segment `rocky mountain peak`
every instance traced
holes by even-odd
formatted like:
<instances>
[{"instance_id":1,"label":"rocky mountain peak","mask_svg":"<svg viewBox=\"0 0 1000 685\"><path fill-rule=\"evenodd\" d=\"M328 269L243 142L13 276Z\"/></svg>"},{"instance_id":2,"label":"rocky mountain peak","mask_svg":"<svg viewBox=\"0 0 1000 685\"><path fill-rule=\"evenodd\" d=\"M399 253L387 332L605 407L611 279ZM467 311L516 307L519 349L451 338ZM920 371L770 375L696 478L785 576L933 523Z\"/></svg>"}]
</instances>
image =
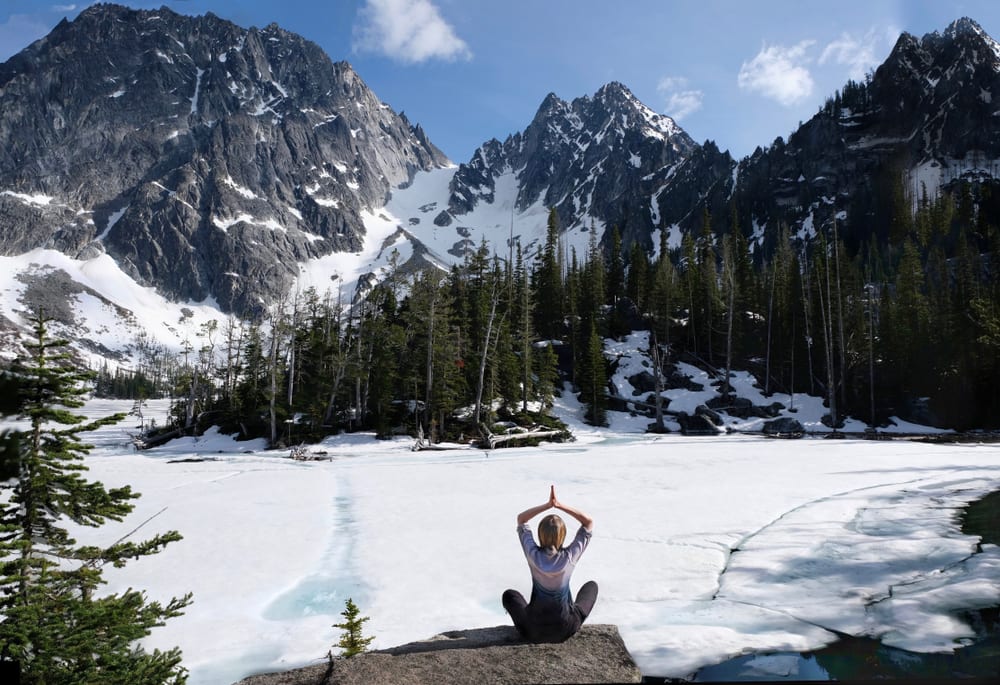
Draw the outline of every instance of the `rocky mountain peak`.
<instances>
[{"instance_id":1,"label":"rocky mountain peak","mask_svg":"<svg viewBox=\"0 0 1000 685\"><path fill-rule=\"evenodd\" d=\"M944 36L951 39L955 39L961 36L975 36L993 41L975 20L968 17L962 17L952 22L944 31Z\"/></svg>"},{"instance_id":2,"label":"rocky mountain peak","mask_svg":"<svg viewBox=\"0 0 1000 685\"><path fill-rule=\"evenodd\" d=\"M448 217L439 217L443 222L459 221L481 204L497 203L497 180L506 173L516 177L518 192L513 205L523 213L536 206L555 207L565 230L587 230L593 225L599 229L613 224L623 228L628 223L636 238L649 240L651 215L626 215L622 208L628 204L625 198L634 197L637 204L641 195L648 192L649 179L682 161L698 146L669 116L659 114L642 103L622 83L614 82L602 86L596 93L567 102L550 93L541 104L529 126L499 145L494 140L477 150L469 162L461 165L451 181Z\"/></svg>"},{"instance_id":3,"label":"rocky mountain peak","mask_svg":"<svg viewBox=\"0 0 1000 685\"><path fill-rule=\"evenodd\" d=\"M9 142L0 152L0 209L16 228L0 234L0 253L15 254L46 245L78 257L107 251L137 279L181 300L215 299L225 310L251 310L288 288L300 262L336 251L359 249L365 231L360 212L383 206L392 188L410 181L414 173L449 163L424 133L379 100L347 62L333 63L316 44L272 24L262 29L241 27L213 15L183 16L166 9L139 10L106 3L89 7L72 22L64 21L48 35L0 66L0 137Z\"/></svg>"},{"instance_id":4,"label":"rocky mountain peak","mask_svg":"<svg viewBox=\"0 0 1000 685\"><path fill-rule=\"evenodd\" d=\"M786 226L803 243L836 220L839 235L853 245L871 239L873 225L889 226L898 210L886 199L894 192L907 203L926 196L932 199L958 181L995 182L1000 156L1000 52L995 41L970 19L959 19L944 30L919 37L903 32L887 59L861 83L849 81L818 113L787 138L727 168L726 160L702 149L672 175L655 197L664 223L676 222L681 232L697 230L698 212L689 210L697 204L710 210L715 228L725 233L734 215L756 246L768 251L780 226Z\"/></svg>"}]
</instances>

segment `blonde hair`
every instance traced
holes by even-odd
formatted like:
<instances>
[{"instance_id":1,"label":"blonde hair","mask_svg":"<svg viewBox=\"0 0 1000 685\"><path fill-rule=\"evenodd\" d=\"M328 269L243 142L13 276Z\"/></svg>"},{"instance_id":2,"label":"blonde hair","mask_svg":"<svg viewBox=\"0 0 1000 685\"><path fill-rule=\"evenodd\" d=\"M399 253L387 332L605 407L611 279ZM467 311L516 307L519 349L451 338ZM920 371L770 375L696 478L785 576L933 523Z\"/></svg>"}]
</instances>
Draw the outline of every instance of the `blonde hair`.
<instances>
[{"instance_id":1,"label":"blonde hair","mask_svg":"<svg viewBox=\"0 0 1000 685\"><path fill-rule=\"evenodd\" d=\"M551 547L557 549L561 548L566 535L566 528L562 518L552 513L541 520L538 527L538 534L540 546L544 548Z\"/></svg>"}]
</instances>

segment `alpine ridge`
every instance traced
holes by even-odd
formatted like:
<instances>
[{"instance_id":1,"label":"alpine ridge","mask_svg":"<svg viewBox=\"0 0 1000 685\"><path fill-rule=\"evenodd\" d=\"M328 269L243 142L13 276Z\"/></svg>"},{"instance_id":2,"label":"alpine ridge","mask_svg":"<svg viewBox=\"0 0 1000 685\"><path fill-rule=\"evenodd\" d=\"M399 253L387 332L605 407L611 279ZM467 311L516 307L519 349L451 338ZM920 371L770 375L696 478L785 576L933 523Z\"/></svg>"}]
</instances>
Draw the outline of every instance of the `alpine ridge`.
<instances>
[{"instance_id":1,"label":"alpine ridge","mask_svg":"<svg viewBox=\"0 0 1000 685\"><path fill-rule=\"evenodd\" d=\"M1000 92L1000 46L969 18L954 21L943 33L934 32L921 38L903 32L887 59L863 83L849 82L784 141L781 137L738 162L706 145L700 156L692 156L676 175L694 180L691 188L670 184L657 192L660 213L683 230L696 230L700 216L686 213L695 190L720 233L732 229L733 217L739 217L740 228L765 250L777 239L780 226L787 226L799 241L806 241L837 219L839 234L855 246L868 240L874 231L878 240L885 242L894 216L911 211L922 201L931 200L960 182L993 183L1000 177L1000 103L993 95Z\"/></svg>"},{"instance_id":2,"label":"alpine ridge","mask_svg":"<svg viewBox=\"0 0 1000 685\"><path fill-rule=\"evenodd\" d=\"M616 228L625 246L679 249L683 235L699 233L707 216L717 236L739 228L758 260L766 260L784 227L801 246L833 225L850 246L890 239L891 218L964 182L995 184L1000 168L1000 46L968 17L921 38L902 33L887 60L862 82L849 82L794 132L738 161L710 140L697 144L674 120L645 106L620 82L568 101L549 93L526 129L485 143L456 168L419 128L379 100L347 62L332 62L316 45L275 25L245 29L211 14L195 17L102 4L92 6L0 66L0 185L0 256L56 250L81 263L105 255L128 276L177 303L202 303L225 313L256 314L290 292L307 266L331 255L354 261L361 292L383 273L394 253L413 268L430 263L446 269L484 240L505 254L516 239L530 256L543 239L548 208L555 208L567 249L582 255L593 232L606 249ZM13 292L3 314L13 328L27 291L93 292L94 284L69 285L65 276L26 276L34 285ZM355 285L325 271L316 280L351 300Z\"/></svg>"},{"instance_id":3,"label":"alpine ridge","mask_svg":"<svg viewBox=\"0 0 1000 685\"><path fill-rule=\"evenodd\" d=\"M652 179L666 175L695 150L698 145L669 117L655 112L643 104L623 85L614 81L600 88L593 97L580 97L568 103L549 93L527 129L500 142L494 139L484 144L468 163L461 165L450 183L447 222L473 210L478 202L493 202L497 177L512 173L517 181L516 209L523 211L536 202L556 209L566 230L596 224L602 229L613 224L626 224L631 238L647 242L653 223L650 213L641 210L648 200Z\"/></svg>"},{"instance_id":4,"label":"alpine ridge","mask_svg":"<svg viewBox=\"0 0 1000 685\"><path fill-rule=\"evenodd\" d=\"M393 188L408 182L416 172L449 163L419 128L381 102L346 62L334 63L315 45L274 25L246 30L213 15L187 17L163 8L152 12L113 5L94 5L0 66L0 137L8 142L0 152L0 212L7 218L0 240L0 254L18 254L46 246L84 260L106 251L132 277L180 301L214 301L225 311L252 312L288 291L302 261L329 253L358 250L365 232L362 213L382 206Z\"/></svg>"}]
</instances>

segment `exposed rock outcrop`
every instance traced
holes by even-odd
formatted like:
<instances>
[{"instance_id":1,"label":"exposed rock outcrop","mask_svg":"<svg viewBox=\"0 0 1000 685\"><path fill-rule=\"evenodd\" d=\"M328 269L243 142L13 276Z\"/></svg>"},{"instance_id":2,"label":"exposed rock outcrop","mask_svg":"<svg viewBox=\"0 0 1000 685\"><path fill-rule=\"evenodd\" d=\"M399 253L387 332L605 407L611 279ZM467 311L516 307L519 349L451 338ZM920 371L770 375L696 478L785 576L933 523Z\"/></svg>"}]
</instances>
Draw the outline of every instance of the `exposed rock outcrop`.
<instances>
[{"instance_id":1,"label":"exposed rock outcrop","mask_svg":"<svg viewBox=\"0 0 1000 685\"><path fill-rule=\"evenodd\" d=\"M349 659L339 659L285 672L251 676L240 681L237 685L346 685L380 683L406 683L410 685L463 685L470 682L512 685L527 683L620 683L641 681L641 673L631 657L615 626L605 624L585 625L578 634L561 644L533 644L522 641L512 626L506 626L447 632L428 639L389 649L361 654Z\"/></svg>"},{"instance_id":2,"label":"exposed rock outcrop","mask_svg":"<svg viewBox=\"0 0 1000 685\"><path fill-rule=\"evenodd\" d=\"M277 26L243 28L210 14L190 18L167 9L139 10L101 3L86 9L0 66L0 212L6 220L0 232L0 255L16 255L41 247L55 248L73 257L88 258L107 252L135 279L178 301L214 298L224 311L250 312L285 293L305 261L335 252L359 250L365 234L362 213L382 206L392 189L411 180L416 171L440 167L448 161L419 128L378 99L347 62L332 62L318 46Z\"/></svg>"},{"instance_id":3,"label":"exposed rock outcrop","mask_svg":"<svg viewBox=\"0 0 1000 685\"><path fill-rule=\"evenodd\" d=\"M479 203L495 203L498 180L511 173L517 180L516 208L522 212L538 202L557 210L563 228L588 227L596 222L619 227L626 245L636 240L651 250L653 245L650 235L658 221L650 212L650 196L656 189L654 179L666 177L699 146L670 117L659 114L642 104L622 83L612 82L599 89L592 97L579 97L569 103L549 93L526 129L507 138L503 143L493 139L483 144L468 163L461 164L450 185L449 212L456 218L474 210Z\"/></svg>"}]
</instances>

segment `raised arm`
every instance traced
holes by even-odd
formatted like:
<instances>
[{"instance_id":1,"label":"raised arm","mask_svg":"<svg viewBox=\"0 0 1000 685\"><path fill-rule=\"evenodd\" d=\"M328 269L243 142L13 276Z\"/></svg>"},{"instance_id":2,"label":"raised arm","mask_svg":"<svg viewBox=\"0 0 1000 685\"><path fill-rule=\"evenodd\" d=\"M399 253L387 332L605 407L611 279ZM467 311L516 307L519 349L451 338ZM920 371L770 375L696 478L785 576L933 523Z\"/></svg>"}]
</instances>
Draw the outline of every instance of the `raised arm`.
<instances>
[{"instance_id":1,"label":"raised arm","mask_svg":"<svg viewBox=\"0 0 1000 685\"><path fill-rule=\"evenodd\" d=\"M583 512L561 503L556 499L553 486L551 490L549 506L554 507L563 511L575 518L587 531L591 531L593 526L593 519Z\"/></svg>"},{"instance_id":2,"label":"raised arm","mask_svg":"<svg viewBox=\"0 0 1000 685\"><path fill-rule=\"evenodd\" d=\"M517 519L517 524L522 525L526 523L534 517L552 507L551 502L547 502L544 504L532 507L518 514Z\"/></svg>"}]
</instances>

